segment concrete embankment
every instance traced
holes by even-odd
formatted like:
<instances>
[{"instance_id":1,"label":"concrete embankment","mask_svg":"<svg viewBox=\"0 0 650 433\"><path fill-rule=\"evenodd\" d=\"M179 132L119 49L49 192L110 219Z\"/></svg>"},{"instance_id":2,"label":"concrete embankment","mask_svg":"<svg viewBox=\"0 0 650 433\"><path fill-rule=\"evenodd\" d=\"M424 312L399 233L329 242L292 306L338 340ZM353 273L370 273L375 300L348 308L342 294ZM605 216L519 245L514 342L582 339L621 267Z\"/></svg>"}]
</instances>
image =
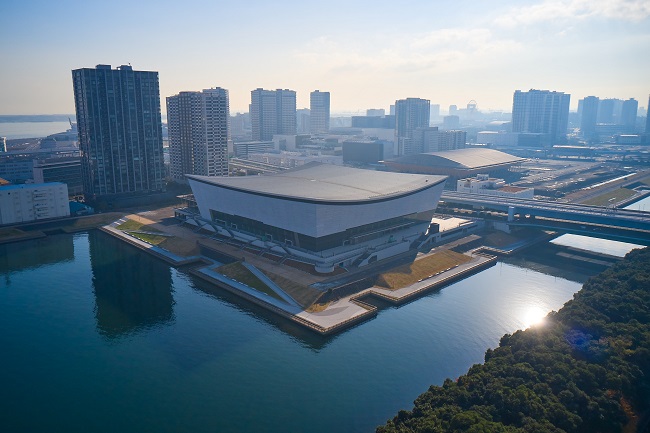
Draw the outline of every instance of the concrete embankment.
<instances>
[{"instance_id":1,"label":"concrete embankment","mask_svg":"<svg viewBox=\"0 0 650 433\"><path fill-rule=\"evenodd\" d=\"M173 266L178 267L201 262L212 263L212 262L200 256L182 257L133 237L119 230L109 226L99 227L102 232L106 233L123 241L164 261Z\"/></svg>"},{"instance_id":2,"label":"concrete embankment","mask_svg":"<svg viewBox=\"0 0 650 433\"><path fill-rule=\"evenodd\" d=\"M447 269L414 284L394 290L375 286L368 288L358 287L359 291L342 298L329 301L325 310L312 312L305 310L294 302L289 302L269 296L238 281L232 280L214 271L215 261L204 256L182 257L134 237L115 227L122 221L117 221L112 224L99 228L104 232L159 258L173 266L196 265L188 271L192 275L276 314L296 324L322 335L330 335L345 330L377 315L378 308L367 301L374 297L397 305L409 302L430 292L443 287L493 265L496 261L496 257L483 254L473 254L469 262Z\"/></svg>"}]
</instances>

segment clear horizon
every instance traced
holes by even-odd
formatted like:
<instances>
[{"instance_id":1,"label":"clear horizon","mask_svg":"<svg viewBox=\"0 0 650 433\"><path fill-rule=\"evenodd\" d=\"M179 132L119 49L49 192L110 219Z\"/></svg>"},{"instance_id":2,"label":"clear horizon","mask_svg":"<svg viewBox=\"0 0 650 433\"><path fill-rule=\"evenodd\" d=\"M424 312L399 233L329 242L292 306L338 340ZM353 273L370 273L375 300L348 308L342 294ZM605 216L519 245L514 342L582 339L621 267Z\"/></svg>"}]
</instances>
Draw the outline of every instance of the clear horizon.
<instances>
[{"instance_id":1,"label":"clear horizon","mask_svg":"<svg viewBox=\"0 0 650 433\"><path fill-rule=\"evenodd\" d=\"M288 88L297 91L298 108L309 108L309 93L317 89L331 92L332 113L361 113L370 108L388 108L397 98L420 97L440 105L443 113L452 103L462 109L471 100L476 100L481 111L511 111L513 91L535 89L554 90L571 94L571 110L575 110L579 99L592 95L602 98L635 99L646 109L650 85L646 77L650 60L650 4L639 0L538 0L479 3L463 0L447 3L407 0L397 8L384 1L349 3L339 0L324 4L287 1L272 3L255 0L242 4L217 4L196 0L181 3L115 0L109 7L90 2L27 0L0 5L4 23L0 28L0 53L5 60L0 73L0 114L49 114L74 113L71 70L101 64L131 64L135 70L159 71L161 107L165 113L165 98L181 91L220 87L229 90L231 113L248 111L251 90L260 87L267 89Z\"/></svg>"}]
</instances>

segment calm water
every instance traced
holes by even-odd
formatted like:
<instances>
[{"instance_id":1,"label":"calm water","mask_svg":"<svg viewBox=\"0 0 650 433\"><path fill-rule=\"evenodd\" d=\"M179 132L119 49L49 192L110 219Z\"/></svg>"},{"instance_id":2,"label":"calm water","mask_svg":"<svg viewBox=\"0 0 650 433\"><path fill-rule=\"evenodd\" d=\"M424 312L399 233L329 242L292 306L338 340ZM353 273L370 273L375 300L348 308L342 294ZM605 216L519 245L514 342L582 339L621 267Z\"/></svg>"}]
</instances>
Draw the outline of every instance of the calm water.
<instances>
[{"instance_id":1,"label":"calm water","mask_svg":"<svg viewBox=\"0 0 650 433\"><path fill-rule=\"evenodd\" d=\"M45 137L52 134L63 132L71 128L69 122L62 122L0 122L0 137L6 137L7 139L30 138L38 138Z\"/></svg>"},{"instance_id":2,"label":"calm water","mask_svg":"<svg viewBox=\"0 0 650 433\"><path fill-rule=\"evenodd\" d=\"M347 432L370 431L411 402L430 385L461 375L474 363L481 362L486 348L496 346L502 334L526 327L550 310L560 308L582 284L564 278L571 273L558 269L545 273L531 270L520 259L517 265L502 263L400 308L384 307L376 318L330 339L315 336L199 281L100 232L57 236L0 247L0 402L0 416L4 431L192 432Z\"/></svg>"}]
</instances>

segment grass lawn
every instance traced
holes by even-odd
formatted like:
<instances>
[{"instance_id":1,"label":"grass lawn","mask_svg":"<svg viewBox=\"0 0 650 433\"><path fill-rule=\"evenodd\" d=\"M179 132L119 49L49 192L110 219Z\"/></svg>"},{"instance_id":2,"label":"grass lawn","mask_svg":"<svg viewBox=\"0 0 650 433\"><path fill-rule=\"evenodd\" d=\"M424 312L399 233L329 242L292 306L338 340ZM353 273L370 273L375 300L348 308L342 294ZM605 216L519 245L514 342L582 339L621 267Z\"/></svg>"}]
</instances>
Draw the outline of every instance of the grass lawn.
<instances>
[{"instance_id":1,"label":"grass lawn","mask_svg":"<svg viewBox=\"0 0 650 433\"><path fill-rule=\"evenodd\" d=\"M125 231L138 230L139 230L145 225L141 223L133 220L127 219L125 222L116 227L117 229Z\"/></svg>"},{"instance_id":2,"label":"grass lawn","mask_svg":"<svg viewBox=\"0 0 650 433\"><path fill-rule=\"evenodd\" d=\"M168 237L164 236L148 234L147 233L129 232L130 235L153 245L160 246L160 244L168 240Z\"/></svg>"},{"instance_id":3,"label":"grass lawn","mask_svg":"<svg viewBox=\"0 0 650 433\"><path fill-rule=\"evenodd\" d=\"M242 283L251 288L257 290L283 302L286 302L282 298L245 267L241 262L235 262L233 263L221 266L215 269L215 271L241 283Z\"/></svg>"},{"instance_id":4,"label":"grass lawn","mask_svg":"<svg viewBox=\"0 0 650 433\"><path fill-rule=\"evenodd\" d=\"M263 270L261 271L278 286L288 294L304 308L310 307L318 298L322 293L322 292L314 288L300 284L276 274Z\"/></svg>"},{"instance_id":5,"label":"grass lawn","mask_svg":"<svg viewBox=\"0 0 650 433\"><path fill-rule=\"evenodd\" d=\"M630 189L624 188L620 188L595 197L594 197L581 203L582 204L597 206L606 206L620 201L628 198L636 194L636 191Z\"/></svg>"},{"instance_id":6,"label":"grass lawn","mask_svg":"<svg viewBox=\"0 0 650 433\"><path fill-rule=\"evenodd\" d=\"M125 222L116 227L118 229L124 231L136 231L138 230L154 232L159 232L161 231L153 227L153 225L146 225L142 223L135 221L136 220L127 219Z\"/></svg>"},{"instance_id":7,"label":"grass lawn","mask_svg":"<svg viewBox=\"0 0 650 433\"><path fill-rule=\"evenodd\" d=\"M417 282L430 277L440 272L466 262L470 261L470 257L450 250L443 250L411 263L394 268L387 272L380 274L375 281L375 285L393 290L409 286Z\"/></svg>"},{"instance_id":8,"label":"grass lawn","mask_svg":"<svg viewBox=\"0 0 650 433\"><path fill-rule=\"evenodd\" d=\"M78 228L95 227L110 224L124 215L123 213L115 212L107 213L96 214L78 218L72 223L70 228Z\"/></svg>"},{"instance_id":9,"label":"grass lawn","mask_svg":"<svg viewBox=\"0 0 650 433\"><path fill-rule=\"evenodd\" d=\"M325 303L315 303L309 306L305 311L306 311L310 313L317 313L325 310L330 304L329 302Z\"/></svg>"},{"instance_id":10,"label":"grass lawn","mask_svg":"<svg viewBox=\"0 0 650 433\"><path fill-rule=\"evenodd\" d=\"M191 256L199 254L200 250L195 241L190 240L181 238L174 236L169 236L158 246L164 249L180 256Z\"/></svg>"}]
</instances>

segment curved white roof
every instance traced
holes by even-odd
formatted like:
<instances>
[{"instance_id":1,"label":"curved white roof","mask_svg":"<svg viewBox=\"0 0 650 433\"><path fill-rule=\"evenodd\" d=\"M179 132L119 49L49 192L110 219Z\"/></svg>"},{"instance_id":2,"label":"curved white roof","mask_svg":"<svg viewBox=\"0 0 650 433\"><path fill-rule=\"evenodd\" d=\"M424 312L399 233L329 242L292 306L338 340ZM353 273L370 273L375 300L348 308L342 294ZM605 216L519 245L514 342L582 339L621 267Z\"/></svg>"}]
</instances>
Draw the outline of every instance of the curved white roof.
<instances>
[{"instance_id":1,"label":"curved white roof","mask_svg":"<svg viewBox=\"0 0 650 433\"><path fill-rule=\"evenodd\" d=\"M254 194L308 202L332 202L337 203L368 201L381 201L412 193L435 186L445 181L446 176L395 173L360 169L317 163L310 163L295 169L274 174L259 176L231 177L214 177L191 175L186 175L187 178L203 183Z\"/></svg>"},{"instance_id":2,"label":"curved white roof","mask_svg":"<svg viewBox=\"0 0 650 433\"><path fill-rule=\"evenodd\" d=\"M525 161L525 158L517 157L497 150L484 148L466 148L462 149L419 154L403 156L396 159L395 162L413 164L427 166L438 166L451 167L465 169L475 169L501 165L516 164Z\"/></svg>"}]
</instances>

